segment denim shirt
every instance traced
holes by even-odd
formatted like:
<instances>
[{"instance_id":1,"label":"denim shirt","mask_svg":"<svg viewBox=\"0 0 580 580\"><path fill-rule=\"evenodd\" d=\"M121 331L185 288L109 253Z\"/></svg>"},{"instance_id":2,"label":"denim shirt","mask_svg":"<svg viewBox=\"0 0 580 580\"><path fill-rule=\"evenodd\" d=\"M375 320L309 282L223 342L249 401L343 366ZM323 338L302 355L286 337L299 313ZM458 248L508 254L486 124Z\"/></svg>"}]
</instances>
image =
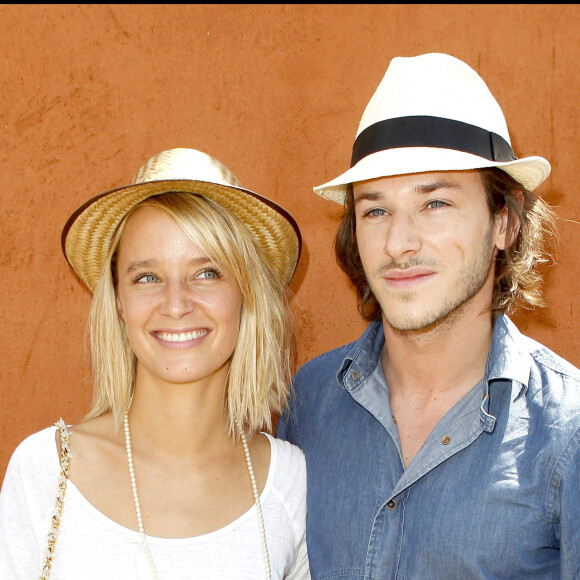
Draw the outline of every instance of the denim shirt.
<instances>
[{"instance_id":1,"label":"denim shirt","mask_svg":"<svg viewBox=\"0 0 580 580\"><path fill-rule=\"evenodd\" d=\"M580 371L538 343L520 334L505 315L496 319L484 378L441 419L405 470L397 431L391 414L389 390L382 371L381 354L384 343L383 323L371 323L358 341L322 355L302 367L295 377L295 391L290 410L280 418L276 434L300 446L305 452L308 474L308 504L307 537L312 579L423 580L520 579L580 579Z\"/></svg>"}]
</instances>

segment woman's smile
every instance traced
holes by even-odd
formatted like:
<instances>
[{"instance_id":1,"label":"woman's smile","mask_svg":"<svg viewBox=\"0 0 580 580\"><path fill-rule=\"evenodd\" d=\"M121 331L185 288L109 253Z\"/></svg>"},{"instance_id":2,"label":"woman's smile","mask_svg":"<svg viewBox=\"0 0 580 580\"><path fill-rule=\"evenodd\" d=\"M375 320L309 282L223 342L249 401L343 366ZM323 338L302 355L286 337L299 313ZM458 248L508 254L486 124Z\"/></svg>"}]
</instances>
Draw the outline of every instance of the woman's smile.
<instances>
[{"instance_id":1,"label":"woman's smile","mask_svg":"<svg viewBox=\"0 0 580 580\"><path fill-rule=\"evenodd\" d=\"M160 344L166 348L182 350L192 348L199 345L205 338L210 333L210 329L196 329L198 330L176 332L162 331L157 331L150 333L156 338Z\"/></svg>"}]
</instances>

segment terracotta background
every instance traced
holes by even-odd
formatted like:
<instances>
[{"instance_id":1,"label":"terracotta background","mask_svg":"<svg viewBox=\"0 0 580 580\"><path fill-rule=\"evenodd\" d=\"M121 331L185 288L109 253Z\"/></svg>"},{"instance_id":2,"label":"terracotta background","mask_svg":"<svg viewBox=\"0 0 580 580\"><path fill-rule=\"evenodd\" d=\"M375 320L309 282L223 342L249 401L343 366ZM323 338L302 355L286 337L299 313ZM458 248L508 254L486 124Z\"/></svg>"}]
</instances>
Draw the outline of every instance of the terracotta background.
<instances>
[{"instance_id":1,"label":"terracotta background","mask_svg":"<svg viewBox=\"0 0 580 580\"><path fill-rule=\"evenodd\" d=\"M299 337L298 363L357 337L365 327L358 314L354 293L333 260L332 243L342 208L314 195L311 188L341 173L349 164L351 146L363 111L392 58L436 51L452 53L478 70L504 109L517 155L541 154L553 162L552 176L539 190L559 211L561 240L554 254L559 265L546 273L548 308L519 314L515 319L524 331L580 366L576 325L580 315L579 277L580 203L577 188L577 154L580 141L578 118L580 6L576 5L189 5L148 5L0 6L2 68L0 76L0 237L0 478L16 444L29 434L53 423L61 416L68 422L77 422L90 407L91 387L83 335L90 297L66 265L60 250L60 231L70 213L90 196L130 182L137 169L154 154L172 147L194 147L210 153L231 168L245 186L274 199L293 214L303 230L304 250L299 270L292 285Z\"/></svg>"}]
</instances>

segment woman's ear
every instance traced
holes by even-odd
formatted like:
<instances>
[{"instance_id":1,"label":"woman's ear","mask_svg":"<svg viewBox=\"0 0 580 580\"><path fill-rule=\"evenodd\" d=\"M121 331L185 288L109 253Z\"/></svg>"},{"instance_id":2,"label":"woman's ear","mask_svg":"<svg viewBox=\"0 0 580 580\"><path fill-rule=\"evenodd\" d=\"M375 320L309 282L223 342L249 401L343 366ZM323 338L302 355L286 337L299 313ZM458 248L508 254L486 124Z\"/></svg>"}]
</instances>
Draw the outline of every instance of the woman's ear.
<instances>
[{"instance_id":1,"label":"woman's ear","mask_svg":"<svg viewBox=\"0 0 580 580\"><path fill-rule=\"evenodd\" d=\"M118 294L116 294L115 300L116 304L116 308L120 318L124 323L126 322L124 316L124 314L122 304Z\"/></svg>"}]
</instances>

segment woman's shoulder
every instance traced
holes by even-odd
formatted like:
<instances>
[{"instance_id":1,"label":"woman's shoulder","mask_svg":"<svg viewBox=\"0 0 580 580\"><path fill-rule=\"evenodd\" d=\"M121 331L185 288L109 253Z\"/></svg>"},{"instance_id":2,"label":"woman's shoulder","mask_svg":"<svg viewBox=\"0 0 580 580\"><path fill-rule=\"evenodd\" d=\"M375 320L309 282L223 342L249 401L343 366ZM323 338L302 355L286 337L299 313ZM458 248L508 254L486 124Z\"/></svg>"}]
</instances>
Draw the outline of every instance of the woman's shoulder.
<instances>
[{"instance_id":1,"label":"woman's shoulder","mask_svg":"<svg viewBox=\"0 0 580 580\"><path fill-rule=\"evenodd\" d=\"M305 497L306 491L306 464L303 451L298 447L287 441L276 438L270 434L266 434L271 443L271 464L270 469L271 473L272 483L276 491L286 496L296 498L300 501Z\"/></svg>"},{"instance_id":2,"label":"woman's shoulder","mask_svg":"<svg viewBox=\"0 0 580 580\"><path fill-rule=\"evenodd\" d=\"M31 462L38 464L38 460L50 462L57 459L55 438L56 426L53 425L32 434L25 438L17 447L14 452L10 461L12 463L27 464Z\"/></svg>"},{"instance_id":3,"label":"woman's shoulder","mask_svg":"<svg viewBox=\"0 0 580 580\"><path fill-rule=\"evenodd\" d=\"M305 530L306 518L306 464L303 452L300 448L284 440L278 439L266 433L271 445L271 461L270 472L267 485L269 489L266 511L275 516L276 525L283 526L284 522L291 523L294 539L297 546Z\"/></svg>"},{"instance_id":4,"label":"woman's shoulder","mask_svg":"<svg viewBox=\"0 0 580 580\"><path fill-rule=\"evenodd\" d=\"M269 434L265 433L271 443L272 453L276 454L278 461L282 467L286 467L288 471L293 471L297 469L305 471L306 467L304 453L299 447L287 441L275 437Z\"/></svg>"},{"instance_id":5,"label":"woman's shoulder","mask_svg":"<svg viewBox=\"0 0 580 580\"><path fill-rule=\"evenodd\" d=\"M22 493L22 489L35 490L42 494L47 482L54 482L59 473L59 461L55 438L56 427L52 426L37 432L25 438L16 448L9 462L2 486L2 493L7 495L12 488L18 493Z\"/></svg>"}]
</instances>

